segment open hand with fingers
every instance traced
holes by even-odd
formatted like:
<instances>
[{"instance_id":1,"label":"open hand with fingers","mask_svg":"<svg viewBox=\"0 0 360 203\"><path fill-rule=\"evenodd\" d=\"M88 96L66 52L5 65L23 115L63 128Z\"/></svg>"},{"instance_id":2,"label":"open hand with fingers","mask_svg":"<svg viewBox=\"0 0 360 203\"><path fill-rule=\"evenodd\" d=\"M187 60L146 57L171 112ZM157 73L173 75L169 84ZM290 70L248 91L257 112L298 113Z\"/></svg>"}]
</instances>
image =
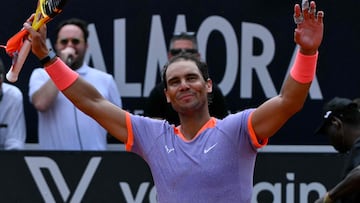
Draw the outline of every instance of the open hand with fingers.
<instances>
[{"instance_id":1,"label":"open hand with fingers","mask_svg":"<svg viewBox=\"0 0 360 203\"><path fill-rule=\"evenodd\" d=\"M316 11L316 5L314 1L308 2L310 1L306 0L303 4L302 9L298 3L294 7L294 20L297 25L297 27L294 32L294 40L300 47L300 52L306 55L312 55L316 53L322 41L323 37L323 23L324 11Z\"/></svg>"}]
</instances>

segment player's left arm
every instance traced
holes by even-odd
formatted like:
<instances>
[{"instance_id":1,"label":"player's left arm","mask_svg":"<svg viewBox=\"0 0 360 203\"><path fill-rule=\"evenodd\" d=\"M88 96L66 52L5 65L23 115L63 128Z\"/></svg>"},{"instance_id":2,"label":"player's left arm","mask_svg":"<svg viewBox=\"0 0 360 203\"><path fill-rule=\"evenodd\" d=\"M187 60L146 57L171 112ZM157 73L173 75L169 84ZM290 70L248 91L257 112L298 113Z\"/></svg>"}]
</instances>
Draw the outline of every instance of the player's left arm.
<instances>
[{"instance_id":1,"label":"player's left arm","mask_svg":"<svg viewBox=\"0 0 360 203\"><path fill-rule=\"evenodd\" d=\"M297 27L294 32L294 40L300 47L293 67L289 75L285 81L279 95L265 102L254 111L252 118L252 125L258 139L265 139L274 135L285 123L292 116L296 113L301 110L307 97L310 86L315 74L318 49L321 43L323 35L323 11L316 12L315 2L313 1L309 4L307 1L303 6L302 11L298 3L294 8L294 17L299 18L301 17L301 22L297 21Z\"/></svg>"}]
</instances>

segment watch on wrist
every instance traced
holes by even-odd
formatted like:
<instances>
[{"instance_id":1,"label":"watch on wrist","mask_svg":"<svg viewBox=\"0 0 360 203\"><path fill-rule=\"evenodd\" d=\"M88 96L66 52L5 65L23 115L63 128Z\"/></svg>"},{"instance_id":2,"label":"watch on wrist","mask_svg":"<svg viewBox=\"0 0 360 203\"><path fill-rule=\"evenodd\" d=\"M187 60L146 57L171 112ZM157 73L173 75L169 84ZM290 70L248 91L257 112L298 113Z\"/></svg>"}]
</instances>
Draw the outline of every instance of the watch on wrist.
<instances>
[{"instance_id":1,"label":"watch on wrist","mask_svg":"<svg viewBox=\"0 0 360 203\"><path fill-rule=\"evenodd\" d=\"M40 62L43 66L51 60L55 58L56 57L57 57L56 53L52 50L49 50L49 52L47 56L41 59L40 58Z\"/></svg>"}]
</instances>

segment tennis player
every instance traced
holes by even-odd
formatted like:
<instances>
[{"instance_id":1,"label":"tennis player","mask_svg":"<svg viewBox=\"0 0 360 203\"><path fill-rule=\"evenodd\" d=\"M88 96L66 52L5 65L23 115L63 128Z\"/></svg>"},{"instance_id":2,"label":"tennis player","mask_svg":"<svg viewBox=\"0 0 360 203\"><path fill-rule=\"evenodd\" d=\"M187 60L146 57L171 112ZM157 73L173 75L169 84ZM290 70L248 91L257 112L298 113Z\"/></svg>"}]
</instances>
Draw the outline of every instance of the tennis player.
<instances>
[{"instance_id":1,"label":"tennis player","mask_svg":"<svg viewBox=\"0 0 360 203\"><path fill-rule=\"evenodd\" d=\"M80 109L98 122L119 140L126 144L126 150L136 153L142 157L148 164L151 170L157 191L158 202L234 202L247 203L251 201L255 160L259 148L267 144L269 138L275 134L284 124L290 118L302 108L315 74L318 52L323 36L323 11L316 12L315 2L306 2L302 8L297 3L294 7L294 16L297 26L294 31L294 40L299 46L299 51L290 74L284 82L280 94L268 100L257 108L249 109L228 116L221 120L210 116L208 108L208 95L212 90L212 81L208 76L206 64L189 55L179 55L170 60L164 68L163 77L165 84L165 92L167 99L178 113L180 120L180 126L171 125L165 120L160 120L134 115L112 104L101 96L92 85L81 78L57 57L50 53L46 45L46 27L41 28L39 32L34 31L28 23L23 24L32 36L32 51L45 65L45 69L58 88L70 100Z\"/></svg>"}]
</instances>

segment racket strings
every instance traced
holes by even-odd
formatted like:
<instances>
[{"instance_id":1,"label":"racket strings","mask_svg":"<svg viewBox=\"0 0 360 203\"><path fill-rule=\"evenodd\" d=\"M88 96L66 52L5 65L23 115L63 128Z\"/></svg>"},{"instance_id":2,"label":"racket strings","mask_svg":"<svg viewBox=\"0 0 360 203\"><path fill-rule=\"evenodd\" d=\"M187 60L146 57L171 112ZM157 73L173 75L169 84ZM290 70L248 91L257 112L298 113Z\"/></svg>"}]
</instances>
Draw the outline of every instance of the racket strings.
<instances>
[{"instance_id":1,"label":"racket strings","mask_svg":"<svg viewBox=\"0 0 360 203\"><path fill-rule=\"evenodd\" d=\"M42 6L42 8L44 15L46 15L52 17L58 14L62 11L62 7L64 6L65 2L65 0L48 0L50 1L46 1Z\"/></svg>"}]
</instances>

